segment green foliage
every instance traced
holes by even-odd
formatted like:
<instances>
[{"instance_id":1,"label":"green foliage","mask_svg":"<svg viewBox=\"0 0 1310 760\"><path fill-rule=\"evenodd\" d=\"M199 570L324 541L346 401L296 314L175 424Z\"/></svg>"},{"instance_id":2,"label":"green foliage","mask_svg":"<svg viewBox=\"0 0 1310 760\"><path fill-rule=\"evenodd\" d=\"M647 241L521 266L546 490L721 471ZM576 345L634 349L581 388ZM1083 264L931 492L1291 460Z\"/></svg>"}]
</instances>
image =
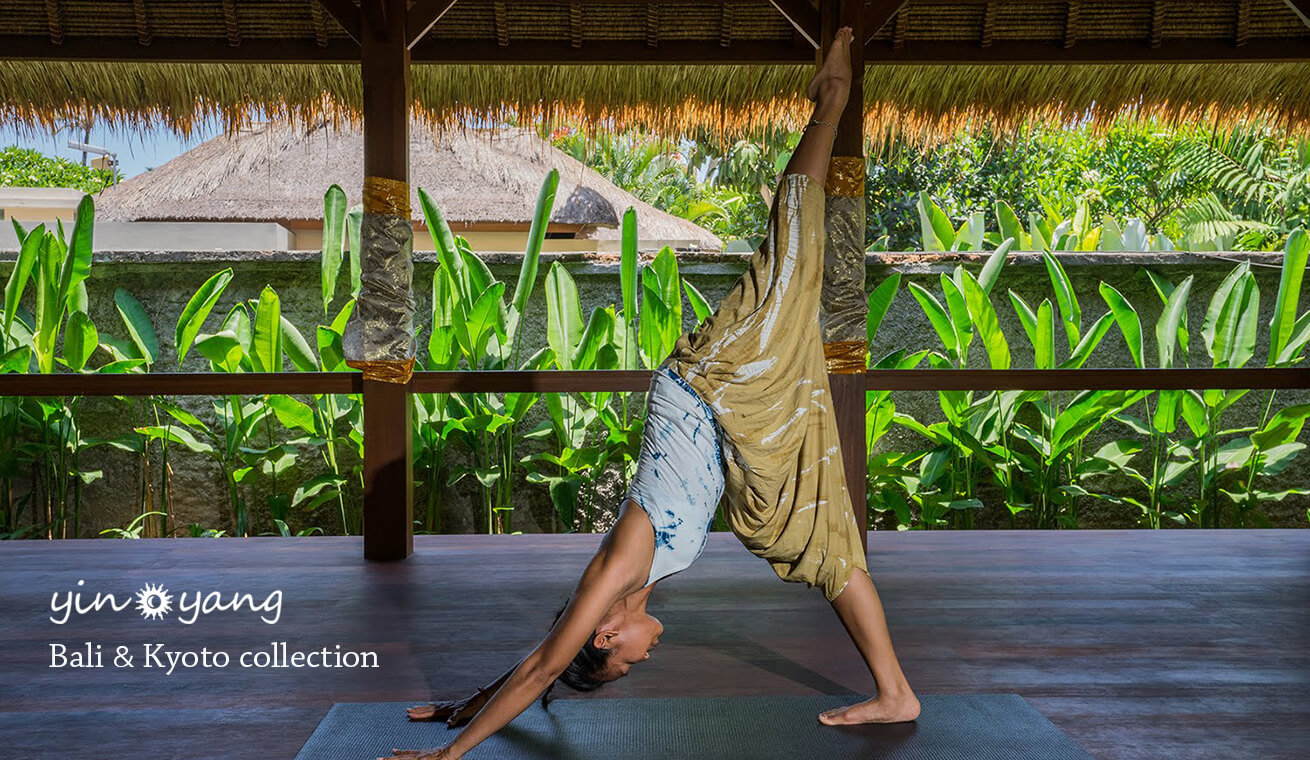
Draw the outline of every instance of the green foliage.
<instances>
[{"instance_id":1,"label":"green foliage","mask_svg":"<svg viewBox=\"0 0 1310 760\"><path fill-rule=\"evenodd\" d=\"M1270 525L1262 505L1310 492L1279 477L1305 446L1297 440L1310 413L1310 405L1275 408L1273 391L1266 394L1259 423L1249 427L1228 427L1224 420L1246 390L1095 391L1077 393L1005 391L986 394L946 390L937 394L945 420L929 424L895 412L886 393L868 394L870 508L901 528L967 527L981 492L998 493L1012 520L1026 512L1033 527L1079 527L1079 503L1092 498L1134 510L1144 527L1159 528L1165 520L1202 527ZM993 368L1001 368L999 342L982 292L969 272L958 266L953 276L942 276L942 299L914 282L909 287L938 336L942 352L927 353L931 367L966 367L971 336L981 335ZM1085 332L1076 295L1059 259L1048 252L1045 256L1052 294L1065 326L1069 357L1059 366L1081 366L1112 326L1117 328L1136 367L1144 367L1149 351L1137 308L1109 283L1100 283L1099 292L1109 309ZM1259 289L1247 263L1237 265L1210 296L1200 337L1214 367L1242 367L1252 361L1259 336ZM1305 232L1295 229L1288 235L1266 366L1286 366L1299 361L1310 336L1310 311L1297 315L1307 254ZM1187 355L1186 307L1194 282L1190 276L1177 285L1150 273L1163 308L1153 331L1159 367L1168 368ZM1035 367L1056 367L1053 300L1048 296L1034 309L1012 290L1009 299L1032 346ZM923 437L927 447L916 451L879 452L873 446L887 432L887 419ZM1106 443L1092 453L1083 449L1093 435L1121 426L1137 436ZM871 295L871 314L882 313L888 282ZM891 355L876 366L903 366L903 350Z\"/></svg>"},{"instance_id":2,"label":"green foliage","mask_svg":"<svg viewBox=\"0 0 1310 760\"><path fill-rule=\"evenodd\" d=\"M989 246L1014 237L1016 250L1277 250L1290 230L1310 224L1310 140L1286 137L1273 128L1245 127L1222 133L1199 124L1177 126L1125 120L1101 129L1090 126L1078 130L1034 124L1012 136L961 132L932 147L908 141L888 144L869 158L866 181L866 241L870 250L980 250L978 226L996 214L999 231L984 235ZM648 203L707 227L726 242L738 240L757 246L767 221L768 199L799 135L778 133L725 145L713 138L673 142L636 132L618 134L563 129L553 135L554 143Z\"/></svg>"},{"instance_id":3,"label":"green foliage","mask_svg":"<svg viewBox=\"0 0 1310 760\"><path fill-rule=\"evenodd\" d=\"M984 504L1004 504L1012 526L1078 528L1081 506L1094 499L1131 510L1146 528L1172 523L1202 527L1268 525L1267 505L1310 490L1284 481L1298 455L1310 405L1275 406L1275 393L1264 394L1258 424L1236 427L1225 421L1248 390L1157 391L944 391L936 394L942 420L928 423L898 410L890 392L867 393L868 508L899 528L971 527ZM1067 220L1032 212L1026 226L1006 203L990 207L1003 239L986 230L978 213L956 224L930 197L920 195L916 215L940 247L989 252L975 264L957 266L934 282L905 285L932 328L933 348L894 347L871 364L872 370L988 366L1003 370L1027 360L1040 368L1083 367L1114 329L1137 367L1184 365L1196 337L1214 367L1297 366L1310 342L1310 310L1302 311L1301 293L1310 244L1302 229L1288 230L1278 292L1268 301L1247 264L1238 264L1212 293L1197 294L1192 276L1177 284L1148 271L1161 310L1151 330L1141 324L1146 311L1108 281L1096 289L1106 309L1092 320L1061 261L1060 251L1145 241L1144 225L1096 225L1086 210ZM322 506L336 506L342 534L362 530L346 491L362 484L361 406L353 394L313 394L307 399L269 394L214 399L202 419L162 396L131 400L131 432L113 439L84 438L77 423L77 399L0 398L0 497L51 519L40 527L51 537L76 533L80 487L102 476L79 466L80 452L102 444L141 458L141 511L130 525L107 532L125 537L170 535L169 456L178 451L212 460L225 479L234 535L312 535ZM552 172L543 183L518 278L511 290L451 231L425 191L419 198L437 249L430 326L420 366L426 370L653 369L663 361L688 322L706 320L712 304L679 273L677 257L667 248L643 266L637 257L634 213L624 213L617 302L586 311L571 270L558 261L539 274L540 251L558 180ZM415 467L428 499L419 527L437 533L449 487L462 482L480 501L479 530L514 533L515 487L523 482L546 491L553 530L595 530L602 522L609 489L631 478L645 423L625 392L414 394ZM122 338L92 322L86 296L94 210L88 197L69 236L40 227L22 232L20 253L5 288L3 371L144 372L153 370L162 350L150 314L130 292L112 294ZM234 275L223 269L200 286L178 316L172 333L179 364L192 353L218 372L305 371L346 371L341 338L355 302L350 299L307 340L282 313L282 300L272 288L213 315ZM1032 305L1003 284L1010 247L1035 240L1041 245L1049 289ZM330 191L324 202L337 230L325 244L322 275L325 316L334 301L351 221L344 196ZM868 299L867 335L871 349L904 283L895 273L872 289ZM545 325L547 345L533 353L522 346L522 322L533 317ZM1268 352L1257 358L1262 294L1273 307ZM322 457L324 473L304 480L292 468L314 453ZM27 497L13 498L16 473L35 471L38 485ZM1189 330L1186 308L1192 298L1205 298L1202 325ZM546 314L526 315L538 279L545 289ZM1006 335L999 309L1013 308L1023 333ZM250 487L262 478L267 496L260 513L248 502ZM164 473L157 489L146 480L157 455ZM0 535L22 535L11 509ZM546 448L523 455L521 441L541 441ZM884 450L894 430L899 448ZM216 534L190 525L191 535Z\"/></svg>"},{"instance_id":4,"label":"green foliage","mask_svg":"<svg viewBox=\"0 0 1310 760\"><path fill-rule=\"evenodd\" d=\"M0 186L46 188L72 188L88 193L97 193L116 180L114 172L90 168L63 158L47 156L35 150L11 146L0 150Z\"/></svg>"}]
</instances>

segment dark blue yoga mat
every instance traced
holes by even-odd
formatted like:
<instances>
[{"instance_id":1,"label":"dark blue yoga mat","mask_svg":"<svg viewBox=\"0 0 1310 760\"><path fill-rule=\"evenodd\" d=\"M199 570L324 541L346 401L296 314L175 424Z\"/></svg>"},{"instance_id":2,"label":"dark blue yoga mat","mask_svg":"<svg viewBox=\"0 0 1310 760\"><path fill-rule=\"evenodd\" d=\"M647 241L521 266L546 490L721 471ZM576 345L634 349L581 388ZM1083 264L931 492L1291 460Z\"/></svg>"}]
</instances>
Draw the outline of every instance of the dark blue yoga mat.
<instances>
[{"instance_id":1,"label":"dark blue yoga mat","mask_svg":"<svg viewBox=\"0 0 1310 760\"><path fill-rule=\"evenodd\" d=\"M928 695L920 695L921 714L916 721L894 724L830 727L817 723L819 712L860 701L856 696L764 696L693 698L558 699L544 711L537 702L508 726L465 755L466 760L618 760L623 758L709 760L856 760L1094 760L1090 755L1017 694ZM404 709L421 702L335 703L298 754L295 760L368 760L390 756L393 748L420 749L444 746L459 733L442 723L409 722Z\"/></svg>"}]
</instances>

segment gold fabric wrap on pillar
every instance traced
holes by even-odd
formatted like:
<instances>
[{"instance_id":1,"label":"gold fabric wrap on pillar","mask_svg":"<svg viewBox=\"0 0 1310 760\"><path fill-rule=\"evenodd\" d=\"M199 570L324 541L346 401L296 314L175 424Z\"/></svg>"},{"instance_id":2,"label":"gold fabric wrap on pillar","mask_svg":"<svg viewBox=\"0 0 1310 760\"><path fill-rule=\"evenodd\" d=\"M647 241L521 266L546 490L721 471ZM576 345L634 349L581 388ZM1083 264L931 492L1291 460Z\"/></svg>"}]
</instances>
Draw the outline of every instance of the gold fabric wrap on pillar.
<instances>
[{"instance_id":1,"label":"gold fabric wrap on pillar","mask_svg":"<svg viewBox=\"0 0 1310 760\"><path fill-rule=\"evenodd\" d=\"M409 220L411 211L410 200L410 189L408 183L392 179L371 176L364 179L363 190L363 212L399 216Z\"/></svg>"},{"instance_id":2,"label":"gold fabric wrap on pillar","mask_svg":"<svg viewBox=\"0 0 1310 760\"><path fill-rule=\"evenodd\" d=\"M864 373L867 368L867 345L863 340L857 341L837 341L824 344L824 352L827 371L832 374L853 374Z\"/></svg>"},{"instance_id":3,"label":"gold fabric wrap on pillar","mask_svg":"<svg viewBox=\"0 0 1310 760\"><path fill-rule=\"evenodd\" d=\"M412 228L408 182L368 175L363 182L363 218L361 222L361 289L343 337L343 349L346 365L362 370L365 379L404 384L411 378L415 362L416 341L413 335L412 250Z\"/></svg>"},{"instance_id":4,"label":"gold fabric wrap on pillar","mask_svg":"<svg viewBox=\"0 0 1310 760\"><path fill-rule=\"evenodd\" d=\"M830 160L828 173L825 184L825 194L830 196L851 197L863 197L865 188L865 158L857 156L833 156Z\"/></svg>"},{"instance_id":5,"label":"gold fabric wrap on pillar","mask_svg":"<svg viewBox=\"0 0 1310 760\"><path fill-rule=\"evenodd\" d=\"M345 360L345 364L354 368L360 369L365 379L404 384L411 379L415 362L415 357L404 360L365 360L359 361Z\"/></svg>"},{"instance_id":6,"label":"gold fabric wrap on pillar","mask_svg":"<svg viewBox=\"0 0 1310 760\"><path fill-rule=\"evenodd\" d=\"M725 485L724 512L731 530L752 553L766 560L781 579L820 587L828 601L838 597L854 572L868 572L860 531L846 483L837 424L820 331L819 314L824 257L824 195L821 183L803 174L787 174L781 179L764 241L751 258L748 269L701 327L679 338L667 364L690 384L714 413L722 431Z\"/></svg>"}]
</instances>

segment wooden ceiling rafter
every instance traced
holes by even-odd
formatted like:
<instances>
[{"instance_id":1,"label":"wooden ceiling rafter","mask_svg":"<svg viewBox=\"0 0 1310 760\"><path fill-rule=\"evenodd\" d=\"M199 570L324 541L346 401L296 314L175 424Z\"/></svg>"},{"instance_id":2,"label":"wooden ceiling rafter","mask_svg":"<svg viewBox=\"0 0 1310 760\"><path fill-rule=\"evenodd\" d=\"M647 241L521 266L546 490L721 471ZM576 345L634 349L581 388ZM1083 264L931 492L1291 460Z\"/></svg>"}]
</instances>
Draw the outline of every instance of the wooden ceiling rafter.
<instances>
[{"instance_id":1,"label":"wooden ceiling rafter","mask_svg":"<svg viewBox=\"0 0 1310 760\"><path fill-rule=\"evenodd\" d=\"M320 47L326 47L329 41L326 17L325 12L320 4L315 0L307 0L309 7L311 18L315 36L315 43Z\"/></svg>"},{"instance_id":2,"label":"wooden ceiling rafter","mask_svg":"<svg viewBox=\"0 0 1310 760\"><path fill-rule=\"evenodd\" d=\"M583 43L582 37L583 31L583 12L580 0L570 0L569 7L569 26L570 46L574 49L581 48Z\"/></svg>"},{"instance_id":3,"label":"wooden ceiling rafter","mask_svg":"<svg viewBox=\"0 0 1310 760\"><path fill-rule=\"evenodd\" d=\"M409 39L407 45L411 50L428 35L433 26L456 4L457 0L414 0L408 9L407 27Z\"/></svg>"},{"instance_id":4,"label":"wooden ceiling rafter","mask_svg":"<svg viewBox=\"0 0 1310 760\"><path fill-rule=\"evenodd\" d=\"M648 3L647 6L645 24L645 43L647 47L653 49L658 47L659 39L660 18L662 9L660 3Z\"/></svg>"},{"instance_id":5,"label":"wooden ceiling rafter","mask_svg":"<svg viewBox=\"0 0 1310 760\"><path fill-rule=\"evenodd\" d=\"M497 45L502 48L508 47L510 43L508 27L508 11L505 2L501 1L493 2L493 13L495 34Z\"/></svg>"},{"instance_id":6,"label":"wooden ceiling rafter","mask_svg":"<svg viewBox=\"0 0 1310 760\"><path fill-rule=\"evenodd\" d=\"M138 44L142 46L150 46L152 39L152 35L149 21L149 17L144 0L133 0L133 11L134 19L137 35Z\"/></svg>"},{"instance_id":7,"label":"wooden ceiling rafter","mask_svg":"<svg viewBox=\"0 0 1310 760\"><path fill-rule=\"evenodd\" d=\"M1165 18L1165 0L1153 0L1149 45L1153 49L1159 49L1163 43L1163 30Z\"/></svg>"},{"instance_id":8,"label":"wooden ceiling rafter","mask_svg":"<svg viewBox=\"0 0 1310 760\"><path fill-rule=\"evenodd\" d=\"M1077 42L1081 12L1081 5L1080 0L1068 0L1066 7L1066 19L1063 46L1066 49L1072 48Z\"/></svg>"},{"instance_id":9,"label":"wooden ceiling rafter","mask_svg":"<svg viewBox=\"0 0 1310 760\"><path fill-rule=\"evenodd\" d=\"M794 29L813 49L817 49L821 46L820 35L821 21L818 9L808 0L769 0L770 4L791 24Z\"/></svg>"},{"instance_id":10,"label":"wooden ceiling rafter","mask_svg":"<svg viewBox=\"0 0 1310 760\"><path fill-rule=\"evenodd\" d=\"M331 16L348 36L358 45L362 40L362 32L361 9L349 0L314 0L319 6Z\"/></svg>"},{"instance_id":11,"label":"wooden ceiling rafter","mask_svg":"<svg viewBox=\"0 0 1310 760\"><path fill-rule=\"evenodd\" d=\"M1235 25L1234 44L1238 47L1245 46L1249 40L1249 35L1251 12L1251 0L1240 0Z\"/></svg>"},{"instance_id":12,"label":"wooden ceiling rafter","mask_svg":"<svg viewBox=\"0 0 1310 760\"><path fill-rule=\"evenodd\" d=\"M1310 0L1284 0L1284 2L1302 21L1308 27L1310 27Z\"/></svg>"},{"instance_id":13,"label":"wooden ceiling rafter","mask_svg":"<svg viewBox=\"0 0 1310 760\"><path fill-rule=\"evenodd\" d=\"M980 35L979 47L985 48L990 47L992 43L992 38L994 31L996 11L996 2L988 2L985 8Z\"/></svg>"},{"instance_id":14,"label":"wooden ceiling rafter","mask_svg":"<svg viewBox=\"0 0 1310 760\"><path fill-rule=\"evenodd\" d=\"M953 41L906 40L903 22L893 22L891 45L879 40L865 48L865 62L913 65L986 64L1041 64L1056 65L1085 63L1310 62L1310 46L1302 39L1261 39L1260 43L1235 48L1231 39L1195 39L1165 38L1160 45L1151 48L1145 41L1084 39L1072 48L1014 40L996 40L985 48ZM789 40L736 39L728 49L715 40L661 40L657 49L625 40L590 40L583 49L572 51L559 41L523 40L515 43L513 52L506 52L509 42L507 27L498 24L496 40L442 40L440 44L419 44L412 53L413 64L471 64L574 65L579 64L782 65L813 64L813 49L792 46ZM246 39L239 48L229 47L225 40L204 40L155 37L149 47L140 46L135 39L118 40L66 38L62 46L52 46L46 38L0 37L0 60L168 63L260 63L357 64L361 48L351 40L333 39L323 48L311 38L293 41Z\"/></svg>"},{"instance_id":15,"label":"wooden ceiling rafter","mask_svg":"<svg viewBox=\"0 0 1310 760\"><path fill-rule=\"evenodd\" d=\"M222 7L224 22L228 46L235 48L240 47L241 43L241 35L236 13L235 0L222 0Z\"/></svg>"},{"instance_id":16,"label":"wooden ceiling rafter","mask_svg":"<svg viewBox=\"0 0 1310 760\"><path fill-rule=\"evenodd\" d=\"M863 19L863 26L864 44L867 45L884 26L895 17L899 19L900 12L908 0L872 0L866 3Z\"/></svg>"},{"instance_id":17,"label":"wooden ceiling rafter","mask_svg":"<svg viewBox=\"0 0 1310 760\"><path fill-rule=\"evenodd\" d=\"M61 9L58 0L45 0L44 5L46 13L48 31L51 44L58 46L63 44L64 38L64 27Z\"/></svg>"},{"instance_id":18,"label":"wooden ceiling rafter","mask_svg":"<svg viewBox=\"0 0 1310 760\"><path fill-rule=\"evenodd\" d=\"M719 43L720 47L727 48L731 46L733 34L736 8L734 3L730 2L724 2L720 4L720 24Z\"/></svg>"}]
</instances>

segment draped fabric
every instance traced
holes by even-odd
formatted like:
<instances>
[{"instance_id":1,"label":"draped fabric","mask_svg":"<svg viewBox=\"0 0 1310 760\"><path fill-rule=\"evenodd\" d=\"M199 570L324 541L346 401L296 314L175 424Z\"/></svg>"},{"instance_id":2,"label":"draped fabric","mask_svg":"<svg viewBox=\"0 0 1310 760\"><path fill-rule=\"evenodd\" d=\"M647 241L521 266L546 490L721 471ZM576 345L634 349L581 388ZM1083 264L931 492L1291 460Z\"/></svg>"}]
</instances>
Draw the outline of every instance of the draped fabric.
<instances>
[{"instance_id":1,"label":"draped fabric","mask_svg":"<svg viewBox=\"0 0 1310 760\"><path fill-rule=\"evenodd\" d=\"M824 255L824 191L821 183L803 174L787 174L780 180L765 239L750 260L749 268L700 328L680 337L666 363L685 379L713 411L723 433L726 520L734 533L752 553L768 561L781 580L821 587L829 602L839 595L854 571L868 571L858 526L846 484L819 326L820 297Z\"/></svg>"}]
</instances>

